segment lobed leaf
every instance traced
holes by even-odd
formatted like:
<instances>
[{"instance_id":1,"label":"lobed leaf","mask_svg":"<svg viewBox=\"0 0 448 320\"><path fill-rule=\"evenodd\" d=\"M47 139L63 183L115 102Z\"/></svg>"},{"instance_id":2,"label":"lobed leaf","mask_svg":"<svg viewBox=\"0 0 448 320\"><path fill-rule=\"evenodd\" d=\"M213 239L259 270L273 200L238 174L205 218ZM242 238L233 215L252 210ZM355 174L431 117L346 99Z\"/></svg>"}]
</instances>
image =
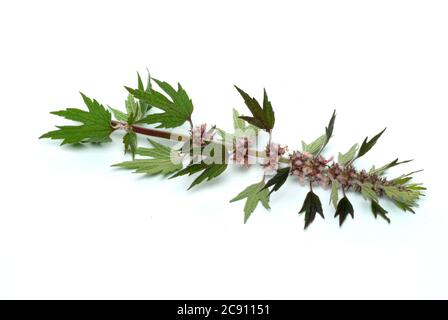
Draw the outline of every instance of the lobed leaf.
<instances>
[{"instance_id":1,"label":"lobed leaf","mask_svg":"<svg viewBox=\"0 0 448 320\"><path fill-rule=\"evenodd\" d=\"M384 132L387 129L385 128L379 133L372 138L369 141L367 136L361 145L361 146L355 159L357 159L361 157L367 153L373 147Z\"/></svg>"},{"instance_id":2,"label":"lobed leaf","mask_svg":"<svg viewBox=\"0 0 448 320\"><path fill-rule=\"evenodd\" d=\"M153 79L158 85L169 97L169 99L163 94L153 89L150 91L125 87L135 98L139 99L140 103L145 103L150 106L155 107L163 111L160 113L149 114L142 119L138 121L139 123L152 124L159 124L157 128L174 128L182 125L187 121L191 120L191 115L193 111L193 105L191 100L180 84L176 90L166 82L163 82L156 79Z\"/></svg>"},{"instance_id":3,"label":"lobed leaf","mask_svg":"<svg viewBox=\"0 0 448 320\"><path fill-rule=\"evenodd\" d=\"M250 216L255 210L260 202L266 209L270 209L269 202L269 193L265 186L264 181L257 183L251 185L246 188L230 201L231 202L240 201L238 200L247 199L244 208L244 223L246 223Z\"/></svg>"},{"instance_id":4,"label":"lobed leaf","mask_svg":"<svg viewBox=\"0 0 448 320\"><path fill-rule=\"evenodd\" d=\"M388 213L385 209L381 207L377 201L372 200L371 203L371 209L374 216L376 218L379 216L386 220L389 224L390 223L390 219L388 218L386 214Z\"/></svg>"},{"instance_id":5,"label":"lobed leaf","mask_svg":"<svg viewBox=\"0 0 448 320\"><path fill-rule=\"evenodd\" d=\"M338 163L344 166L351 162L355 157L358 149L358 144L354 144L345 154L339 153L338 158Z\"/></svg>"},{"instance_id":6,"label":"lobed leaf","mask_svg":"<svg viewBox=\"0 0 448 320\"><path fill-rule=\"evenodd\" d=\"M82 123L82 125L76 126L57 126L58 130L51 131L44 134L39 138L45 138L62 140L61 145L68 144L73 144L87 142L95 143L110 142L110 135L113 131L111 124L111 113L97 101L89 98L82 93L80 93L89 111L86 111L74 108L68 108L64 110L52 112L51 113L62 117L66 119Z\"/></svg>"},{"instance_id":7,"label":"lobed leaf","mask_svg":"<svg viewBox=\"0 0 448 320\"><path fill-rule=\"evenodd\" d=\"M354 210L352 205L346 196L344 196L339 202L336 210L335 217L339 217L339 224L341 227L345 220L348 215L351 215L352 218L354 218Z\"/></svg>"},{"instance_id":8,"label":"lobed leaf","mask_svg":"<svg viewBox=\"0 0 448 320\"><path fill-rule=\"evenodd\" d=\"M255 98L251 97L245 92L238 87L234 86L243 98L246 105L252 114L252 116L240 116L240 118L255 126L268 132L272 130L274 126L275 122L275 117L271 102L269 100L265 89L264 91L263 104L263 109Z\"/></svg>"},{"instance_id":9,"label":"lobed leaf","mask_svg":"<svg viewBox=\"0 0 448 320\"><path fill-rule=\"evenodd\" d=\"M135 150L135 154L146 157L150 157L152 159L136 159L132 161L128 161L112 165L112 166L117 167L134 170L137 173L142 173L150 175L154 175L159 174L166 175L182 169L182 165L179 159L173 159L172 153L173 149L148 139L149 142L152 146L152 148L138 148Z\"/></svg>"},{"instance_id":10,"label":"lobed leaf","mask_svg":"<svg viewBox=\"0 0 448 320\"><path fill-rule=\"evenodd\" d=\"M289 176L290 171L290 167L286 167L284 168L278 169L276 175L275 175L270 179L268 181L264 187L263 188L263 189L267 189L272 186L275 186L270 190L269 194L280 189L286 181Z\"/></svg>"},{"instance_id":11,"label":"lobed leaf","mask_svg":"<svg viewBox=\"0 0 448 320\"><path fill-rule=\"evenodd\" d=\"M306 229L314 220L317 212L323 219L324 217L321 202L318 196L311 191L309 191L305 199L301 209L298 214L305 212L305 224L304 229Z\"/></svg>"}]
</instances>

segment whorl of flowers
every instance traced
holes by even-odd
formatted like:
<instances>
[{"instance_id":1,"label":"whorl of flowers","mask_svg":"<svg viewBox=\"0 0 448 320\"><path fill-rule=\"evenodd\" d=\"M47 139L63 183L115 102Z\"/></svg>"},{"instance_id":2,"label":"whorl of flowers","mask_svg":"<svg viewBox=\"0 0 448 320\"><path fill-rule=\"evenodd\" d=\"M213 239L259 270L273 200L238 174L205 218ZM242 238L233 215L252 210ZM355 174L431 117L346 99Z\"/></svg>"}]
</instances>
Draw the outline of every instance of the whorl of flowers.
<instances>
[{"instance_id":1,"label":"whorl of flowers","mask_svg":"<svg viewBox=\"0 0 448 320\"><path fill-rule=\"evenodd\" d=\"M300 182L303 183L307 180L313 183L318 183L322 186L328 186L331 181L328 175L328 168L327 164L333 159L326 160L322 155L315 157L312 154L305 152L294 151L291 157L291 174L298 177Z\"/></svg>"},{"instance_id":2,"label":"whorl of flowers","mask_svg":"<svg viewBox=\"0 0 448 320\"><path fill-rule=\"evenodd\" d=\"M234 142L233 153L232 158L237 166L244 167L249 167L250 165L250 158L249 151L252 147L254 143L253 138L251 137L236 137Z\"/></svg>"},{"instance_id":3,"label":"whorl of flowers","mask_svg":"<svg viewBox=\"0 0 448 320\"><path fill-rule=\"evenodd\" d=\"M286 151L286 147L282 147L278 144L275 143L271 143L266 146L266 157L263 162L262 166L266 175L271 176L269 175L274 175L277 171L279 167L279 161L280 157L284 155Z\"/></svg>"},{"instance_id":4,"label":"whorl of flowers","mask_svg":"<svg viewBox=\"0 0 448 320\"><path fill-rule=\"evenodd\" d=\"M212 127L211 129L207 130L207 123L206 125L205 123L198 126L194 126L192 130L192 138L193 146L201 146L205 144L207 142L212 140L215 133L214 130L216 128Z\"/></svg>"}]
</instances>

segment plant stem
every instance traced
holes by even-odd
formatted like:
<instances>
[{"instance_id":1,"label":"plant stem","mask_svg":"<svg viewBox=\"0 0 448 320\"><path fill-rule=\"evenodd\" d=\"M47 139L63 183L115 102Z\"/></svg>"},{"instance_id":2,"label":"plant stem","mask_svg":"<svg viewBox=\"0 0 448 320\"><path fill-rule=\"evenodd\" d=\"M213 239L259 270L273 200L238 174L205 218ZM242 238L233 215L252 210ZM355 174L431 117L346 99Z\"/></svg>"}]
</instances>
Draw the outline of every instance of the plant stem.
<instances>
[{"instance_id":1,"label":"plant stem","mask_svg":"<svg viewBox=\"0 0 448 320\"><path fill-rule=\"evenodd\" d=\"M149 128L142 127L137 125L132 125L131 127L133 132L144 135L180 142L183 141L188 141L191 137L188 135L180 134L167 131ZM265 151L249 150L249 154L256 157L262 158L266 158L266 154ZM113 128L120 125L126 125L126 124L112 119L111 124ZM289 159L285 158L281 158L280 161L284 163L288 163ZM228 146L233 148L233 144L227 144ZM222 143L221 141L217 143Z\"/></svg>"}]
</instances>

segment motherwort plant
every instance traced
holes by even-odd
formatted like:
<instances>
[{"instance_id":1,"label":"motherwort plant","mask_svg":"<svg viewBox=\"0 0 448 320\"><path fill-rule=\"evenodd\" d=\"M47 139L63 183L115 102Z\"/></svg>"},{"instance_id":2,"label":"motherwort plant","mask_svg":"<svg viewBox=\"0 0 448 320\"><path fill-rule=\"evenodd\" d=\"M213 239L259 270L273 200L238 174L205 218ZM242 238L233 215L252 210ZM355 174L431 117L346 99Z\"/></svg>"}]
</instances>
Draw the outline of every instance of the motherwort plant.
<instances>
[{"instance_id":1,"label":"motherwort plant","mask_svg":"<svg viewBox=\"0 0 448 320\"><path fill-rule=\"evenodd\" d=\"M161 175L173 178L185 175L197 175L188 189L215 178L225 172L229 164L245 167L256 165L264 170L260 180L248 186L230 201L245 200L244 211L244 222L248 219L260 202L266 209L270 209L270 195L281 188L289 177L309 189L299 213L304 213L305 229L313 222L317 214L324 217L321 201L313 191L315 187L320 186L329 190L329 199L335 209L335 214L341 226L349 215L354 218L354 209L348 198L349 193L360 193L371 205L371 210L375 218L379 216L389 222L388 212L380 205L380 199L387 198L401 210L413 212L425 189L421 184L412 182L413 172L391 179L385 177L386 170L408 161L394 160L380 167L373 166L370 170L357 169L354 162L368 153L383 134L385 129L371 138L365 138L360 144L354 144L346 153L339 153L337 159L322 155L332 136L336 117L334 111L322 135L309 144L302 141L302 149L289 151L287 147L272 141L272 133L275 123L275 117L272 105L265 90L261 103L236 86L236 88L250 112L248 116L240 114L233 109L234 133L229 133L215 126L195 125L192 120L193 104L183 87L179 83L176 89L166 82L160 81L149 76L145 84L138 73L138 83L136 88L125 87L128 92L124 111L107 107L81 93L88 110L71 108L51 113L81 124L76 126L57 126L56 130L44 134L40 137L61 140L61 144L100 143L111 142L110 135L117 130L123 132L124 151L132 155L132 160L112 165L148 175ZM138 147L137 134L176 141L170 146L148 139L149 147ZM157 128L173 129L184 126L185 123L190 127L181 134ZM258 149L260 135L267 135L267 143ZM158 88L153 88L154 83Z\"/></svg>"}]
</instances>

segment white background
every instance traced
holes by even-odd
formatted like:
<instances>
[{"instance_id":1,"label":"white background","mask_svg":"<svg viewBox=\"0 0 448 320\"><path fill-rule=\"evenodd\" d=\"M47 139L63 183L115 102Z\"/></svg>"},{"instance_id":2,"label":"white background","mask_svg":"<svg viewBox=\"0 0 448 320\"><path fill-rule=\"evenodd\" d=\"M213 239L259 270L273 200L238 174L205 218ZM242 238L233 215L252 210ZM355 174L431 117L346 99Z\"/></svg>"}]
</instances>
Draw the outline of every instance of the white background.
<instances>
[{"instance_id":1,"label":"white background","mask_svg":"<svg viewBox=\"0 0 448 320\"><path fill-rule=\"evenodd\" d=\"M448 5L443 1L326 1L15 1L0 3L0 75L2 128L0 242L0 298L267 298L448 298L448 225L446 197L446 111L448 100ZM322 133L334 107L338 113L334 137L325 155L336 154L387 126L388 130L368 156L358 162L359 168L381 165L397 157L416 160L391 172L391 177L417 169L426 169L416 178L429 188L415 215L399 211L386 202L393 223L374 219L366 203L357 194L350 197L355 206L355 218L340 228L328 201L328 191L319 190L327 219L318 218L307 231L303 231L303 217L297 214L307 190L291 179L282 190L271 197L272 210L258 209L244 226L241 202L229 204L229 199L260 178L260 168L251 168L247 173L234 168L215 181L187 192L191 177L169 180L145 177L110 168L110 164L124 160L120 134L114 134L114 143L101 146L59 147L57 142L36 139L61 121L48 112L68 107L83 107L78 90L114 107L122 107L126 94L123 85L135 86L137 70L144 73L147 66L156 78L174 83L180 81L193 99L195 123L209 122L231 130L231 107L246 111L233 83L259 97L266 86L276 113L275 140L299 149L301 140L310 141Z\"/></svg>"}]
</instances>

